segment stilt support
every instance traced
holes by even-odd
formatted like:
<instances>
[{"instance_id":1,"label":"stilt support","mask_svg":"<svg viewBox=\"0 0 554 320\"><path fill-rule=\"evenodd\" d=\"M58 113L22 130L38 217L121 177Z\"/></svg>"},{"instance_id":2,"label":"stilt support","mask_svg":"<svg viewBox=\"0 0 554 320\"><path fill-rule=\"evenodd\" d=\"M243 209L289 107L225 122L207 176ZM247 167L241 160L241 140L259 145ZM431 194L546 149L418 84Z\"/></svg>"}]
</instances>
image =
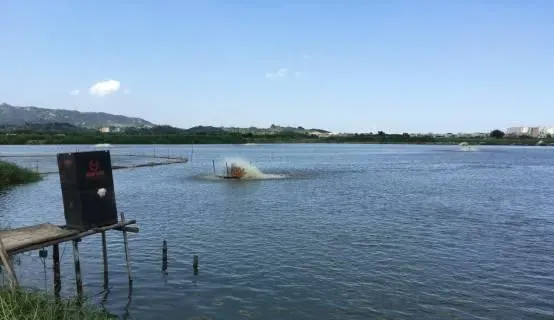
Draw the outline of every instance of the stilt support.
<instances>
[{"instance_id":1,"label":"stilt support","mask_svg":"<svg viewBox=\"0 0 554 320\"><path fill-rule=\"evenodd\" d=\"M74 259L75 275L77 291L77 294L79 299L82 297L83 293L82 277L81 272L81 268L79 254L78 243L81 239L76 239L72 241L73 245L73 255Z\"/></svg>"},{"instance_id":2,"label":"stilt support","mask_svg":"<svg viewBox=\"0 0 554 320\"><path fill-rule=\"evenodd\" d=\"M132 275L130 261L128 246L128 241L126 228L122 230L123 234L124 244L125 257L127 266L128 274L129 286L132 287L133 280ZM125 216L123 212L122 211L120 215L121 217L121 223L125 223Z\"/></svg>"},{"instance_id":3,"label":"stilt support","mask_svg":"<svg viewBox=\"0 0 554 320\"><path fill-rule=\"evenodd\" d=\"M54 293L56 298L58 299L60 298L61 286L61 276L60 263L59 244L54 244L53 247L53 265L54 287Z\"/></svg>"},{"instance_id":4,"label":"stilt support","mask_svg":"<svg viewBox=\"0 0 554 320\"><path fill-rule=\"evenodd\" d=\"M103 262L103 266L104 286L104 290L108 290L109 282L109 278L108 263L107 246L106 233L105 231L101 233L102 239L102 244Z\"/></svg>"}]
</instances>

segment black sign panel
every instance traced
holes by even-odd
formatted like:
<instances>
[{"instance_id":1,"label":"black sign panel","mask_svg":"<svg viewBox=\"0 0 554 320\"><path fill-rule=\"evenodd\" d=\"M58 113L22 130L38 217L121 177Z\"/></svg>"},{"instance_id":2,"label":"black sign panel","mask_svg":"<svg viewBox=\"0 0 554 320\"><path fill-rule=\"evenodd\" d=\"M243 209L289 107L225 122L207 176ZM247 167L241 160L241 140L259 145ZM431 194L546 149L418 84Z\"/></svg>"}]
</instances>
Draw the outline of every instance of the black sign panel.
<instances>
[{"instance_id":1,"label":"black sign panel","mask_svg":"<svg viewBox=\"0 0 554 320\"><path fill-rule=\"evenodd\" d=\"M89 152L63 153L57 155L61 187L64 206L66 226L82 230L86 230L91 228L113 224L118 222L112 171L111 159L109 151L93 151Z\"/></svg>"}]
</instances>

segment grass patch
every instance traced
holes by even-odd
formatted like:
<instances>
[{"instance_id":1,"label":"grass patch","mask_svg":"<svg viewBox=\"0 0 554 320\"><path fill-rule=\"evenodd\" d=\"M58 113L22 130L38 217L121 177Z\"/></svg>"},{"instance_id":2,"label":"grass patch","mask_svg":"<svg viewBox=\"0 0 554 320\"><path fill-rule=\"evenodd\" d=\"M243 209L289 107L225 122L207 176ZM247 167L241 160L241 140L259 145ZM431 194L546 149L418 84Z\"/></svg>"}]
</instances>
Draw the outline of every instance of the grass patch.
<instances>
[{"instance_id":1,"label":"grass patch","mask_svg":"<svg viewBox=\"0 0 554 320\"><path fill-rule=\"evenodd\" d=\"M13 291L6 288L0 288L0 319L5 320L63 320L76 319L99 320L112 319L115 317L100 308L84 304L84 302L80 307L77 300L63 300L57 301L48 294L34 291L28 291L20 289Z\"/></svg>"},{"instance_id":2,"label":"grass patch","mask_svg":"<svg viewBox=\"0 0 554 320\"><path fill-rule=\"evenodd\" d=\"M18 165L8 162L0 161L0 189L2 189L11 186L28 183L40 181L42 178L40 174L31 170L24 168L18 166Z\"/></svg>"}]
</instances>

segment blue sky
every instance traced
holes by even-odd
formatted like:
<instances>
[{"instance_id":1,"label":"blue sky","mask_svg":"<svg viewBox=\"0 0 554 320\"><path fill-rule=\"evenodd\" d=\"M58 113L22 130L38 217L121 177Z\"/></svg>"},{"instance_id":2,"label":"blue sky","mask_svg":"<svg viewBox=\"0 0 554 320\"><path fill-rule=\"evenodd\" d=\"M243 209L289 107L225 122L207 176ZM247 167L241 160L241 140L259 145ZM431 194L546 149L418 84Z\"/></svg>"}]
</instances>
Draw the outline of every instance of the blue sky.
<instances>
[{"instance_id":1,"label":"blue sky","mask_svg":"<svg viewBox=\"0 0 554 320\"><path fill-rule=\"evenodd\" d=\"M186 127L198 125L251 126L266 127L273 124L324 128L339 132L385 131L390 132L440 132L483 131L515 125L554 125L554 1L452 0L285 1L29 1L5 0L0 3L0 103L107 112L141 117L157 123ZM104 82L91 91L95 83Z\"/></svg>"}]
</instances>

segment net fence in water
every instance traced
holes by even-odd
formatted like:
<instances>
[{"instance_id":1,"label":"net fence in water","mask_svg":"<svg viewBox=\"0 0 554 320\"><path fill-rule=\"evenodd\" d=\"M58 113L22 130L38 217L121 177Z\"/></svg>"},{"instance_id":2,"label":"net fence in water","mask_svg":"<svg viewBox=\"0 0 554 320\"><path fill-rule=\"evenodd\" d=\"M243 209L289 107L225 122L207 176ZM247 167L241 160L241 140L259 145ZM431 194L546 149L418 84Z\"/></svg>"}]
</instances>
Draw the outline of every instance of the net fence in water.
<instances>
[{"instance_id":1,"label":"net fence in water","mask_svg":"<svg viewBox=\"0 0 554 320\"><path fill-rule=\"evenodd\" d=\"M188 162L188 158L181 154L177 154L168 150L153 149L151 150L135 150L131 151L124 149L113 149L109 148L113 170L138 167L153 166ZM29 169L42 174L51 174L58 173L57 158L57 152L38 152L16 151L0 152L0 161L11 162L21 167ZM94 149L80 149L74 150L75 152L84 151L91 151L104 150L96 148ZM65 150L59 152L74 152Z\"/></svg>"}]
</instances>

